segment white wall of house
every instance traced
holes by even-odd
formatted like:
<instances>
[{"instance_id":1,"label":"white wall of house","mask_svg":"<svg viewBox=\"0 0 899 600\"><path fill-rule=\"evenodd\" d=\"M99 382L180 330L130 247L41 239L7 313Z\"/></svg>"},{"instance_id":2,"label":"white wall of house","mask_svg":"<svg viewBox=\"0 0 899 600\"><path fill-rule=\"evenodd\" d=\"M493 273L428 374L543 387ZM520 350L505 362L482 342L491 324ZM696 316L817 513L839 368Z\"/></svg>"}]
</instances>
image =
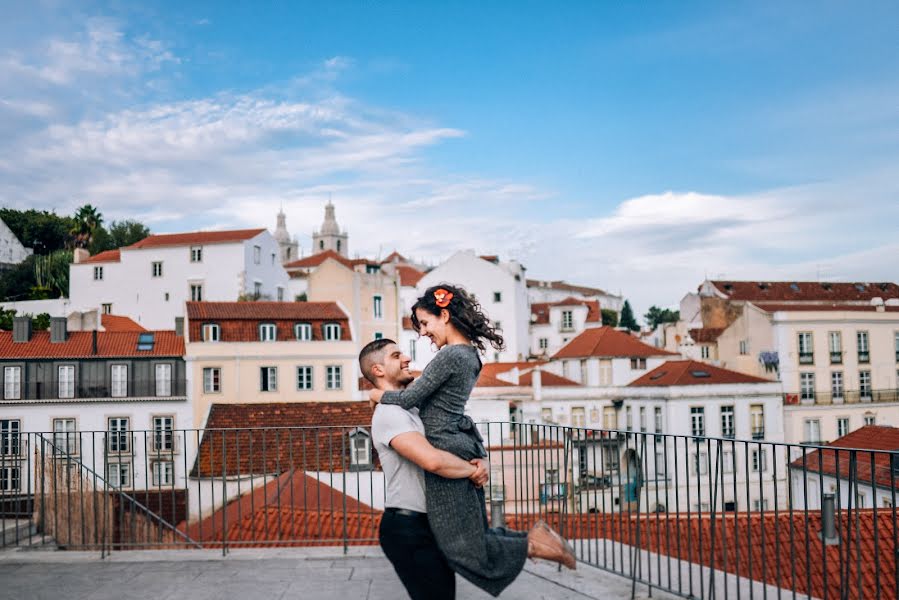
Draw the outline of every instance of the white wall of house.
<instances>
[{"instance_id":1,"label":"white wall of house","mask_svg":"<svg viewBox=\"0 0 899 600\"><path fill-rule=\"evenodd\" d=\"M19 264L32 254L32 249L26 248L4 222L0 219L0 264L11 265Z\"/></svg>"},{"instance_id":2,"label":"white wall of house","mask_svg":"<svg viewBox=\"0 0 899 600\"><path fill-rule=\"evenodd\" d=\"M790 478L795 509L804 509L808 501L808 510L821 510L822 484L824 494L835 493L835 507L845 509L849 507L850 499L853 508L869 509L875 506L880 509L893 507L894 496L899 497L899 490L892 490L888 488L857 482L851 482L847 479L811 471L804 473L803 469L794 467L790 473ZM850 454L845 453L847 462ZM857 496L851 496L857 490Z\"/></svg>"},{"instance_id":3,"label":"white wall of house","mask_svg":"<svg viewBox=\"0 0 899 600\"><path fill-rule=\"evenodd\" d=\"M550 322L546 324L530 324L529 333L530 355L535 356L552 356L564 346L587 328L601 326L601 323L587 323L588 308L583 305L573 305L569 306L554 306L549 308L549 316ZM564 312L570 312L572 326L563 327L563 316Z\"/></svg>"},{"instance_id":4,"label":"white wall of house","mask_svg":"<svg viewBox=\"0 0 899 600\"><path fill-rule=\"evenodd\" d=\"M850 404L845 403L835 404L801 404L784 406L784 423L785 441L796 444L811 442L821 442L826 443L837 439L868 424L883 425L899 425L899 402L877 403L865 402ZM817 434L817 439L811 439Z\"/></svg>"},{"instance_id":5,"label":"white wall of house","mask_svg":"<svg viewBox=\"0 0 899 600\"><path fill-rule=\"evenodd\" d=\"M31 315L48 314L52 317L66 317L72 312L70 299L65 298L58 298L60 299L33 300L10 302L4 302L0 303L0 308L7 310L15 310L17 315L21 316L29 314Z\"/></svg>"},{"instance_id":6,"label":"white wall of house","mask_svg":"<svg viewBox=\"0 0 899 600\"><path fill-rule=\"evenodd\" d=\"M625 386L673 357L669 356L645 357L645 368L642 361L632 362L631 357L591 357L579 359L561 359L553 360L543 367L546 370L588 386Z\"/></svg>"}]
</instances>

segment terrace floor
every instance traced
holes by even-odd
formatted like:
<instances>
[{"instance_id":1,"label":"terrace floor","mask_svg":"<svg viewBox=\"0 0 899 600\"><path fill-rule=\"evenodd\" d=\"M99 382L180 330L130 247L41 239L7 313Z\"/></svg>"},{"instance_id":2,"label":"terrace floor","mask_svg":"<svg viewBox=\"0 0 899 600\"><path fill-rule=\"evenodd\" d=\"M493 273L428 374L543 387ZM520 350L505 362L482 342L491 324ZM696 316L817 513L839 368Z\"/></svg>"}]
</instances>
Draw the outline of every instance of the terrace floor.
<instances>
[{"instance_id":1,"label":"terrace floor","mask_svg":"<svg viewBox=\"0 0 899 600\"><path fill-rule=\"evenodd\" d=\"M218 550L169 550L117 552L102 560L98 552L76 552L45 550L7 550L0 553L0 599L57 599L63 596L68 600L152 600L247 598L322 600L395 600L407 597L390 564L377 547L351 547L346 555L338 548L258 549L235 549L224 558ZM528 562L524 572L500 597L513 599L580 600L599 598L608 600L631 598L631 585L629 580L580 563L576 572L560 572L551 564ZM491 597L461 578L457 578L457 600L486 600ZM649 598L646 587L638 584L636 598ZM652 598L674 598L654 589Z\"/></svg>"}]
</instances>

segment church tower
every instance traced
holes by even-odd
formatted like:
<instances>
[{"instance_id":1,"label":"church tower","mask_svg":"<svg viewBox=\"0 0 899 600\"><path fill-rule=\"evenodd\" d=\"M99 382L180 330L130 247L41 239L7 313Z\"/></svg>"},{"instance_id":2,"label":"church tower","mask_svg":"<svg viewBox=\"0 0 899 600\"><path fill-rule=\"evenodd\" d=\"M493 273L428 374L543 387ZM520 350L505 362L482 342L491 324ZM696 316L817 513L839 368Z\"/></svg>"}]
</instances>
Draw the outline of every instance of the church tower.
<instances>
[{"instance_id":1,"label":"church tower","mask_svg":"<svg viewBox=\"0 0 899 600\"><path fill-rule=\"evenodd\" d=\"M280 255L281 263L284 264L299 258L299 251L298 242L292 239L286 227L286 216L283 212L283 207L277 215L277 225L273 236L278 244L280 251Z\"/></svg>"},{"instance_id":2,"label":"church tower","mask_svg":"<svg viewBox=\"0 0 899 600\"><path fill-rule=\"evenodd\" d=\"M325 218L319 231L313 232L313 242L312 253L319 253L328 250L332 250L344 256L348 256L348 233L340 229L335 217L335 209L333 204L329 201L325 208Z\"/></svg>"}]
</instances>

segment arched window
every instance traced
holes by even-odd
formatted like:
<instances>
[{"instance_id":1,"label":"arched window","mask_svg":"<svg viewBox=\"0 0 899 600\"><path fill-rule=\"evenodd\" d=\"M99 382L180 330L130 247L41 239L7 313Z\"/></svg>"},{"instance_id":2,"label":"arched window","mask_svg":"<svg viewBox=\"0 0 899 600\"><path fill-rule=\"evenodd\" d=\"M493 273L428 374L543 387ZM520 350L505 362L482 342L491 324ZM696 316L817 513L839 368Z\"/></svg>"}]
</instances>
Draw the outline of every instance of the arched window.
<instances>
[{"instance_id":1,"label":"arched window","mask_svg":"<svg viewBox=\"0 0 899 600\"><path fill-rule=\"evenodd\" d=\"M312 341L312 328L311 324L307 323L296 323L294 326L294 331L296 340L303 341Z\"/></svg>"},{"instance_id":2,"label":"arched window","mask_svg":"<svg viewBox=\"0 0 899 600\"><path fill-rule=\"evenodd\" d=\"M362 428L357 428L349 432L350 460L350 470L368 470L372 469L371 435Z\"/></svg>"},{"instance_id":3,"label":"arched window","mask_svg":"<svg viewBox=\"0 0 899 600\"><path fill-rule=\"evenodd\" d=\"M202 341L207 342L216 342L221 341L221 329L219 325L215 323L204 323L201 329Z\"/></svg>"},{"instance_id":4,"label":"arched window","mask_svg":"<svg viewBox=\"0 0 899 600\"><path fill-rule=\"evenodd\" d=\"M324 340L329 341L339 341L341 338L341 328L340 324L336 323L326 323L323 327Z\"/></svg>"},{"instance_id":5,"label":"arched window","mask_svg":"<svg viewBox=\"0 0 899 600\"><path fill-rule=\"evenodd\" d=\"M269 341L275 341L277 337L277 331L275 323L261 323L259 326L259 340L264 342Z\"/></svg>"},{"instance_id":6,"label":"arched window","mask_svg":"<svg viewBox=\"0 0 899 600\"><path fill-rule=\"evenodd\" d=\"M338 253L341 251L341 240L337 240L336 245L336 249Z\"/></svg>"},{"instance_id":7,"label":"arched window","mask_svg":"<svg viewBox=\"0 0 899 600\"><path fill-rule=\"evenodd\" d=\"M324 250L324 240L320 240L319 244L319 248L320 250Z\"/></svg>"}]
</instances>

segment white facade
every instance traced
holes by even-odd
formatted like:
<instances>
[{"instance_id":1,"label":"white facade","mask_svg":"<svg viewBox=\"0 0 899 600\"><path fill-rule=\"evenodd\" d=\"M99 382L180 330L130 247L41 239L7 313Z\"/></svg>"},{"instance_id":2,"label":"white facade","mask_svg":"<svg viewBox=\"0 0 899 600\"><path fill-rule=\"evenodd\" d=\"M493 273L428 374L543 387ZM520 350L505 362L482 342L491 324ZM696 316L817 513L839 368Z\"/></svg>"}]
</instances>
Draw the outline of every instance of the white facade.
<instances>
[{"instance_id":1,"label":"white facade","mask_svg":"<svg viewBox=\"0 0 899 600\"><path fill-rule=\"evenodd\" d=\"M532 313L529 331L529 340L530 356L541 357L545 358L553 355L585 329L591 327L601 327L601 319L594 321L588 321L589 308L584 304L557 304L546 306L549 323L540 322L540 317L533 312L534 307L532 302Z\"/></svg>"},{"instance_id":2,"label":"white facade","mask_svg":"<svg viewBox=\"0 0 899 600\"><path fill-rule=\"evenodd\" d=\"M4 222L0 219L0 265L15 265L22 262L32 254L32 249L26 248Z\"/></svg>"},{"instance_id":3,"label":"white facade","mask_svg":"<svg viewBox=\"0 0 899 600\"><path fill-rule=\"evenodd\" d=\"M803 508L807 505L808 510L821 510L822 488L824 494L833 493L840 502L834 506L847 510L851 499L853 509L870 509L874 507L881 509L892 509L894 498L899 494L899 490L891 490L887 487L873 486L868 482L855 481L851 482L847 479L812 471L805 472L800 468L793 467L790 471L792 493L795 508ZM849 456L846 452L841 458L849 461ZM899 472L896 479L899 480Z\"/></svg>"},{"instance_id":4,"label":"white facade","mask_svg":"<svg viewBox=\"0 0 899 600\"><path fill-rule=\"evenodd\" d=\"M256 296L273 300L292 300L287 293L288 276L281 263L278 244L268 231L263 230L252 238L232 242L204 243L201 236L193 243L120 249L119 260L114 262L84 262L70 265L70 298L73 309L82 310L99 307L105 312L130 317L148 329L162 329L174 327L175 317L184 316L184 302L194 299L209 301L235 301L242 296ZM200 260L194 260L197 248L201 249Z\"/></svg>"},{"instance_id":5,"label":"white facade","mask_svg":"<svg viewBox=\"0 0 899 600\"><path fill-rule=\"evenodd\" d=\"M597 357L556 359L547 364L545 369L558 375L587 386L625 386L667 361L677 357L671 356L651 356L634 359L630 357Z\"/></svg>"},{"instance_id":6,"label":"white facade","mask_svg":"<svg viewBox=\"0 0 899 600\"><path fill-rule=\"evenodd\" d=\"M515 261L494 263L477 256L472 250L457 252L421 278L416 287L419 294L423 293L428 287L442 283L459 285L476 296L485 314L495 324L499 322L507 349L498 352L489 347L484 358L485 362L504 362L522 360L529 354L528 326L530 314L523 267ZM426 363L419 353L417 360L422 366ZM411 303L406 310L411 309Z\"/></svg>"},{"instance_id":7,"label":"white facade","mask_svg":"<svg viewBox=\"0 0 899 600\"><path fill-rule=\"evenodd\" d=\"M562 281L551 281L527 280L528 295L530 302L557 302L573 296L582 299L599 301L601 308L613 310L618 314L622 310L624 297L608 293L601 289L569 284Z\"/></svg>"},{"instance_id":8,"label":"white facade","mask_svg":"<svg viewBox=\"0 0 899 600\"><path fill-rule=\"evenodd\" d=\"M37 315L46 313L51 317L67 317L71 311L71 304L68 298L58 298L60 299L31 300L0 303L0 308L7 310L15 310L17 315L21 316L26 315Z\"/></svg>"}]
</instances>

